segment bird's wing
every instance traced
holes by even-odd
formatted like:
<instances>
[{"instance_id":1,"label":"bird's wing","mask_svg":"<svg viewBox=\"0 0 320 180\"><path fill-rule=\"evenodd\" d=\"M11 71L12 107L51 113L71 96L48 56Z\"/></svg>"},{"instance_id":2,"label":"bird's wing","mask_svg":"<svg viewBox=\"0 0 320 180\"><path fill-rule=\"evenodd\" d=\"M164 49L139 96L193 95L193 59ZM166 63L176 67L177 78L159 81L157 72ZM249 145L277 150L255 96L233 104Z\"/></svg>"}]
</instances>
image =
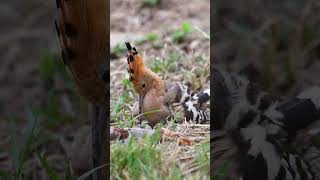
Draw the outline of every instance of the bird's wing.
<instances>
[{"instance_id":1,"label":"bird's wing","mask_svg":"<svg viewBox=\"0 0 320 180\"><path fill-rule=\"evenodd\" d=\"M108 79L107 69L106 65L109 48L109 15L108 17L109 3L105 0L80 0L76 1L56 0L58 10L57 19L55 22L56 28L60 41L62 49L62 57L64 62L69 68L78 87L80 94L84 96L90 101L95 104L99 104L106 100L107 95L106 82Z\"/></svg>"},{"instance_id":2,"label":"bird's wing","mask_svg":"<svg viewBox=\"0 0 320 180\"><path fill-rule=\"evenodd\" d=\"M173 111L179 112L182 111L183 113L183 119L186 119L188 121L192 121L195 123L205 123L209 121L210 119L210 89L207 89L203 91L197 92L191 92L186 85L181 84L183 83L177 82L174 83L166 81L164 83L165 92L164 99L164 104L168 106Z\"/></svg>"},{"instance_id":3,"label":"bird's wing","mask_svg":"<svg viewBox=\"0 0 320 180\"><path fill-rule=\"evenodd\" d=\"M213 74L214 86L213 93L214 105L213 113L215 118L214 121L214 129L222 129L226 130L230 129L247 127L253 124L262 124L269 129L272 135L281 134L286 140L290 136L294 136L296 132L306 127L320 118L319 114L320 106L319 100L320 94L320 87L315 87L305 90L296 97L294 97L283 99L262 91L253 83L238 75L230 74L218 69L214 69Z\"/></svg>"},{"instance_id":4,"label":"bird's wing","mask_svg":"<svg viewBox=\"0 0 320 180\"><path fill-rule=\"evenodd\" d=\"M143 96L143 100L139 106L144 108L141 109L141 113L147 113L143 116L148 120L149 124L153 126L169 116L171 112L177 110L182 111L183 116L182 118L187 120L187 121L191 120L196 123L201 123L206 122L209 118L209 106L204 110L202 109L204 104L208 104L210 97L210 91L209 89L202 92L194 93L193 95L188 87L179 82L173 82L165 81L161 80L159 76L144 66L143 57L137 52L136 48L131 46L129 42L126 42L128 53L127 61L128 65L128 72L132 83L135 90L138 94ZM148 113L148 110L158 110L161 112ZM180 106L175 108L175 105Z\"/></svg>"}]
</instances>

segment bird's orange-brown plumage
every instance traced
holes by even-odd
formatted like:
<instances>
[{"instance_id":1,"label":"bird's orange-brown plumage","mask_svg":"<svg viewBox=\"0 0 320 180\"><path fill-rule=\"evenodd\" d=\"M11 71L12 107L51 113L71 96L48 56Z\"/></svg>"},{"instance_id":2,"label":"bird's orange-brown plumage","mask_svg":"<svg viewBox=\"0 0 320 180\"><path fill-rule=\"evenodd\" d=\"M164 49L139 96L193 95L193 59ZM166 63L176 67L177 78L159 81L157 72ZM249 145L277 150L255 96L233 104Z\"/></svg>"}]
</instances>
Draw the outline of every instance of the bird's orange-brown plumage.
<instances>
[{"instance_id":1,"label":"bird's orange-brown plumage","mask_svg":"<svg viewBox=\"0 0 320 180\"><path fill-rule=\"evenodd\" d=\"M128 51L128 58L127 56L129 77L134 89L139 95L139 112L137 113L137 104L135 104L133 110L134 114L140 114L143 113L143 117L147 120L149 125L153 128L158 123L165 120L171 116L173 111L174 113L181 114L183 119L190 120L196 123L201 123L206 122L209 118L208 105L208 101L210 97L210 89L205 90L205 91L192 94L188 87L178 82L163 81L159 76L144 65L144 60L138 51L127 42L126 44Z\"/></svg>"},{"instance_id":2,"label":"bird's orange-brown plumage","mask_svg":"<svg viewBox=\"0 0 320 180\"><path fill-rule=\"evenodd\" d=\"M109 144L108 139L108 123L106 122L108 118L106 107L108 101L109 91L106 84L109 79L107 60L108 52L110 48L109 29L109 1L105 0L79 0L75 1L65 0L56 0L57 6L57 21L55 21L56 28L59 38L62 50L61 56L65 64L71 72L73 78L78 88L78 92L89 100L93 105L92 133L93 157L93 164L96 167L109 162L108 148ZM95 172L94 179L106 179L109 177L108 172L108 167Z\"/></svg>"},{"instance_id":3,"label":"bird's orange-brown plumage","mask_svg":"<svg viewBox=\"0 0 320 180\"><path fill-rule=\"evenodd\" d=\"M108 1L104 0L96 0L92 1L82 0L73 1L57 0L58 15L56 23L56 26L62 49L62 57L65 63L69 68L76 83L80 94L86 97L90 101L95 104L100 104L104 101L106 101L107 93L106 85L102 77L101 67L106 59L109 48L109 19L108 15L109 5Z\"/></svg>"},{"instance_id":4,"label":"bird's orange-brown plumage","mask_svg":"<svg viewBox=\"0 0 320 180\"><path fill-rule=\"evenodd\" d=\"M142 110L144 118L147 119L149 125L152 127L154 126L162 120L164 120L170 113L166 106L164 104L164 96L165 94L164 83L160 77L144 65L144 59L134 47L132 48L130 44L126 42L128 50L128 66L127 66L130 77L129 78L132 83L134 89L139 95L143 97L142 104Z\"/></svg>"},{"instance_id":5,"label":"bird's orange-brown plumage","mask_svg":"<svg viewBox=\"0 0 320 180\"><path fill-rule=\"evenodd\" d=\"M158 90L158 95L164 95L163 81L162 81L160 77L144 65L144 60L142 56L137 52L136 54L132 52L128 52L128 71L130 75L130 80L132 83L134 90L140 95L145 96L147 92L154 88Z\"/></svg>"}]
</instances>

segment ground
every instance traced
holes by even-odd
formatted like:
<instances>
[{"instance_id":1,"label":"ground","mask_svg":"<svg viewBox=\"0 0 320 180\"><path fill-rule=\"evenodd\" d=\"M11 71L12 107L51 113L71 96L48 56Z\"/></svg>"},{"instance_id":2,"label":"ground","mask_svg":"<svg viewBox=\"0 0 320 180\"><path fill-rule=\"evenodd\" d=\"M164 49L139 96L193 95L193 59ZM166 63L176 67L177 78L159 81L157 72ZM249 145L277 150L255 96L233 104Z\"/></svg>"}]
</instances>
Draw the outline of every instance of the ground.
<instances>
[{"instance_id":1,"label":"ground","mask_svg":"<svg viewBox=\"0 0 320 180\"><path fill-rule=\"evenodd\" d=\"M112 127L135 127L137 122L135 117L132 116L132 105L137 99L137 94L134 92L128 79L126 53L126 49L124 42L128 41L140 51L144 58L147 66L157 73L161 78L166 80L182 82L188 85L194 90L202 90L209 87L210 43L209 1L190 1L186 2L181 0L169 1L154 1L160 4L149 5L147 1L140 0L132 1L125 1L111 0L111 25L110 30L112 59L110 64L111 76L110 90L111 96L110 102L111 106ZM158 177L162 178L167 177L175 179L183 177L188 178L208 179L209 171L209 124L201 125L197 125L186 122L179 124L171 122L159 127L171 130L180 133L184 136L196 139L192 145L178 145L177 140L173 138L164 138L161 143L157 143L153 146L148 146L150 140L149 138L134 141L139 147L132 145L125 145L114 142L111 147L111 159L112 163L111 174L114 179L118 177L127 178L141 177L143 178ZM130 152L145 154L154 153L158 155L152 158L130 155L133 162L137 162L141 161L149 167L153 167L144 172L139 163L125 164L128 160L124 157ZM135 168L137 171L130 171ZM146 124L145 128L149 128Z\"/></svg>"}]
</instances>

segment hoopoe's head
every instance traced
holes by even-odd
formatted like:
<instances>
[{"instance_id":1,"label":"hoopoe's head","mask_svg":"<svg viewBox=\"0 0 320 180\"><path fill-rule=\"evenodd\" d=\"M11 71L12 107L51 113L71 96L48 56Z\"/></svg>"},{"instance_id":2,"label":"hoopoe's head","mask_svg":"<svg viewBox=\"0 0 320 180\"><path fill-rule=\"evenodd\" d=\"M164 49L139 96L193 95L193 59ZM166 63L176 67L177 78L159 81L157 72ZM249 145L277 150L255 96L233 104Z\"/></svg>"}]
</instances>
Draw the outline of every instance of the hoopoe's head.
<instances>
[{"instance_id":1,"label":"hoopoe's head","mask_svg":"<svg viewBox=\"0 0 320 180\"><path fill-rule=\"evenodd\" d=\"M144 62L143 58L138 52L135 47L132 47L129 42L124 43L126 44L128 50L127 57L127 61L128 65L127 68L129 75L129 80L132 82L134 90L140 95L144 96L145 94L153 88L160 88L157 90L162 91L163 89L163 83L159 76L144 66Z\"/></svg>"}]
</instances>

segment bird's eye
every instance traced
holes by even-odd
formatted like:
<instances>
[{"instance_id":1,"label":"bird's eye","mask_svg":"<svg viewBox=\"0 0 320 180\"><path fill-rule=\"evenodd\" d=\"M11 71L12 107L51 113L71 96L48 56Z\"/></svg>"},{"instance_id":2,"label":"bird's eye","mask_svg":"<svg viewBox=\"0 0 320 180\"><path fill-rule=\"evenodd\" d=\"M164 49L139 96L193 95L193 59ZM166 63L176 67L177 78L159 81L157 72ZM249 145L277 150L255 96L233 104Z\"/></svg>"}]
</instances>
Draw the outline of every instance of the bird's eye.
<instances>
[{"instance_id":1,"label":"bird's eye","mask_svg":"<svg viewBox=\"0 0 320 180\"><path fill-rule=\"evenodd\" d=\"M142 84L142 87L145 88L145 84Z\"/></svg>"}]
</instances>

